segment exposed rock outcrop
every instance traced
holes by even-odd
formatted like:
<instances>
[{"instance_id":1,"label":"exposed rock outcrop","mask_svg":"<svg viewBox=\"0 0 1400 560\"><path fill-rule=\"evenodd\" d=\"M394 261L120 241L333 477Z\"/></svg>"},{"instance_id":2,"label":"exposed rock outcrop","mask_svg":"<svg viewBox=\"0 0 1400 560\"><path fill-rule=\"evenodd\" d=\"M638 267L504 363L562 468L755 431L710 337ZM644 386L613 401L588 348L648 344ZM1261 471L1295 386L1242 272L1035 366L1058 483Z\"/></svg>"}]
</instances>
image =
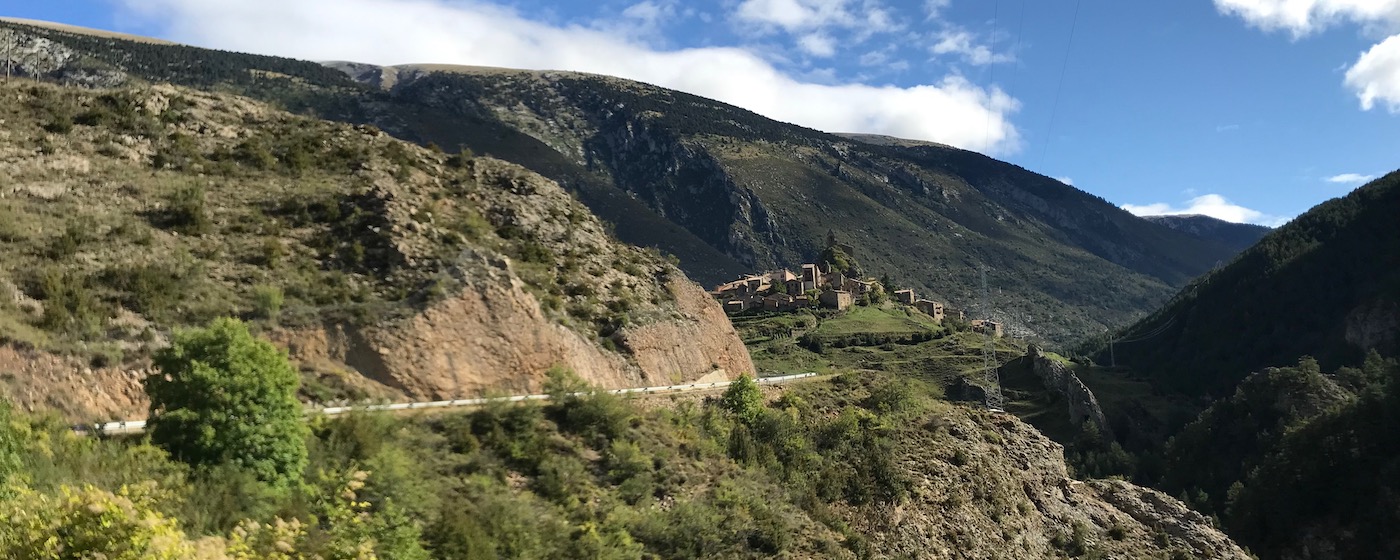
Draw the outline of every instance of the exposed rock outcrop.
<instances>
[{"instance_id":1,"label":"exposed rock outcrop","mask_svg":"<svg viewBox=\"0 0 1400 560\"><path fill-rule=\"evenodd\" d=\"M1068 413L1071 421L1076 425L1081 425L1087 422L1091 424L1106 437L1111 437L1112 432L1110 424L1091 390L1082 382L1068 365L1047 355L1038 346L1030 345L1027 356L1030 360L1033 373L1039 378L1047 389L1064 397L1068 403Z\"/></svg>"},{"instance_id":2,"label":"exposed rock outcrop","mask_svg":"<svg viewBox=\"0 0 1400 560\"><path fill-rule=\"evenodd\" d=\"M489 393L523 394L540 392L547 370L555 366L568 367L586 381L607 388L678 384L715 374L725 378L754 371L747 351L722 312L697 286L677 281L672 284L678 298L678 315L624 331L620 336L622 352L611 352L549 318L536 299L509 272L482 261L464 290L405 320L365 328L343 325L279 334L278 339L300 361L316 363L340 363L411 398L438 399L478 396Z\"/></svg>"},{"instance_id":3,"label":"exposed rock outcrop","mask_svg":"<svg viewBox=\"0 0 1400 560\"><path fill-rule=\"evenodd\" d=\"M944 405L923 425L904 429L898 434L900 467L914 483L909 501L886 512L859 508L839 510L849 523L871 537L871 548L885 557L932 559L1029 559L1085 557L1133 559L1174 557L1243 560L1251 557L1203 517L1167 495L1120 481L1076 481L1069 476L1061 446L1009 414L987 412L974 407Z\"/></svg>"},{"instance_id":4,"label":"exposed rock outcrop","mask_svg":"<svg viewBox=\"0 0 1400 560\"><path fill-rule=\"evenodd\" d=\"M1225 535L1213 527L1210 519L1188 507L1183 503L1159 491L1141 487L1119 480L1094 480L1079 486L1081 490L1131 517L1142 525L1164 533L1188 546L1193 557L1200 558L1249 558L1244 552Z\"/></svg>"},{"instance_id":5,"label":"exposed rock outcrop","mask_svg":"<svg viewBox=\"0 0 1400 560\"><path fill-rule=\"evenodd\" d=\"M18 409L28 412L50 411L55 412L74 422L100 422L131 419L144 417L149 402L140 383L150 370L138 367L104 367L94 368L80 360L0 343L0 396L14 404Z\"/></svg>"},{"instance_id":6,"label":"exposed rock outcrop","mask_svg":"<svg viewBox=\"0 0 1400 560\"><path fill-rule=\"evenodd\" d=\"M1362 350L1374 349L1386 354L1394 353L1400 343L1400 304L1386 299L1380 299L1357 307L1348 314L1345 321L1345 336L1348 343Z\"/></svg>"}]
</instances>

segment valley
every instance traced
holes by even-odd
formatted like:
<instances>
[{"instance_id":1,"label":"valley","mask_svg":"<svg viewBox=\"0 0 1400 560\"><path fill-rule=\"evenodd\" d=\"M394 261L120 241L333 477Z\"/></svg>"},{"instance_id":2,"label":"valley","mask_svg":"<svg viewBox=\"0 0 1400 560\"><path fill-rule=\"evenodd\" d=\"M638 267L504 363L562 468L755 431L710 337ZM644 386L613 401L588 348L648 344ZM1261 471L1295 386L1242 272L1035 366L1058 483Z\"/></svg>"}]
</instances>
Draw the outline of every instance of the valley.
<instances>
[{"instance_id":1,"label":"valley","mask_svg":"<svg viewBox=\"0 0 1400 560\"><path fill-rule=\"evenodd\" d=\"M596 74L428 64L323 63L222 51L31 22L0 20L12 73L0 86L0 518L0 557L54 557L58 545L118 558L1154 558L1390 558L1400 554L1399 478L1400 342L1400 172L1384 175L1273 230L1197 216L1139 217L1065 182L951 145L866 134L828 134L675 90ZM149 422L135 429L75 434L73 428L124 420Z\"/></svg>"}]
</instances>

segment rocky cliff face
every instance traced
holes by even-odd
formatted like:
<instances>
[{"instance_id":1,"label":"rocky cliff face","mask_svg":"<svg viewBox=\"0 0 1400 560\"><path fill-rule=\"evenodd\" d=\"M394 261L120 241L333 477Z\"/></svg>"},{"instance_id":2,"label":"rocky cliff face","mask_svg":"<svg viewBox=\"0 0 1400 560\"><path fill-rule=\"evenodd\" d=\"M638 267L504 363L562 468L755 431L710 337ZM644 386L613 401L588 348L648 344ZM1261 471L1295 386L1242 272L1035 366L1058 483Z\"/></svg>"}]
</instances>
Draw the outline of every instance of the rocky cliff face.
<instances>
[{"instance_id":1,"label":"rocky cliff face","mask_svg":"<svg viewBox=\"0 0 1400 560\"><path fill-rule=\"evenodd\" d=\"M845 512L852 524L871 535L872 548L889 557L983 559L1033 559L1085 556L1105 558L1212 558L1245 560L1251 557L1202 516L1166 494L1120 481L1076 481L1067 474L1062 447L1010 415L948 405L926 424L900 434L900 451L906 454L901 464L915 483L910 502L883 514L857 511Z\"/></svg>"},{"instance_id":2,"label":"rocky cliff face","mask_svg":"<svg viewBox=\"0 0 1400 560\"><path fill-rule=\"evenodd\" d=\"M1111 439L1112 429L1094 394L1075 374L1067 364L1045 355L1039 347L1033 345L1028 348L1028 355L1033 373L1042 381L1046 389L1064 397L1068 404L1068 414L1073 425L1091 424L1106 438Z\"/></svg>"},{"instance_id":3,"label":"rocky cliff face","mask_svg":"<svg viewBox=\"0 0 1400 560\"><path fill-rule=\"evenodd\" d=\"M1348 343L1361 350L1375 350L1385 355L1390 355L1400 348L1400 304L1386 298L1381 298L1354 308L1345 318L1345 338Z\"/></svg>"},{"instance_id":4,"label":"rocky cliff face","mask_svg":"<svg viewBox=\"0 0 1400 560\"><path fill-rule=\"evenodd\" d=\"M754 371L747 352L725 315L703 291L689 282L673 281L668 288L675 291L678 302L676 315L643 325L626 327L616 335L621 352L602 349L595 341L552 320L518 278L511 276L507 263L483 261L471 270L464 289L409 318L366 327L343 325L281 333L276 337L301 362L342 364L411 398L432 400L481 396L490 393L523 394L541 392L546 371L556 366L569 368L584 379L605 388L615 388L677 384L716 374L726 377Z\"/></svg>"}]
</instances>

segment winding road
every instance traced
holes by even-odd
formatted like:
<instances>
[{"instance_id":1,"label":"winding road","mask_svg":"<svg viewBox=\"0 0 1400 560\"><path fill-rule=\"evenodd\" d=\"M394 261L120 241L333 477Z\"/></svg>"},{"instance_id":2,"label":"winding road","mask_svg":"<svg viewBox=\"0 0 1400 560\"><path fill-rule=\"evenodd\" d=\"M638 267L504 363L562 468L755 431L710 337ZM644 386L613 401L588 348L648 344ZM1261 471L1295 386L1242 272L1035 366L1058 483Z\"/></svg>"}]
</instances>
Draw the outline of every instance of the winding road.
<instances>
[{"instance_id":1,"label":"winding road","mask_svg":"<svg viewBox=\"0 0 1400 560\"><path fill-rule=\"evenodd\" d=\"M316 415L334 416L357 411L404 411L408 410L476 407L495 402L517 402L535 400L548 400L551 396L542 394L533 394L501 397L464 399L352 406L308 408L305 413L309 416ZM679 393L697 391L709 391L730 386L732 381L699 383L665 386L616 389L601 392L618 395ZM145 431L147 420L128 420L89 425L75 425L75 431L111 435L135 434ZM809 372L782 376L757 378L757 383L764 385L775 385L815 377L817 373Z\"/></svg>"}]
</instances>

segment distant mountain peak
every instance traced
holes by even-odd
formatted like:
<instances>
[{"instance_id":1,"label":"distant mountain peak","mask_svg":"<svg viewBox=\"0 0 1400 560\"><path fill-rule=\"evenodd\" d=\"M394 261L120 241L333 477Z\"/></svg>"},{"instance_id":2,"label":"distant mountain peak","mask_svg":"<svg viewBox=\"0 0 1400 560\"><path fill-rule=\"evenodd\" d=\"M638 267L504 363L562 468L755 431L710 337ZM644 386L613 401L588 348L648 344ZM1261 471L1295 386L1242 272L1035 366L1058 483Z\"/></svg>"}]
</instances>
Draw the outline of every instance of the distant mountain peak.
<instances>
[{"instance_id":1,"label":"distant mountain peak","mask_svg":"<svg viewBox=\"0 0 1400 560\"><path fill-rule=\"evenodd\" d=\"M1202 239L1223 245L1237 252L1252 246L1270 232L1272 228L1254 224L1231 222L1200 214L1176 214L1170 215L1143 216L1144 219Z\"/></svg>"}]
</instances>

